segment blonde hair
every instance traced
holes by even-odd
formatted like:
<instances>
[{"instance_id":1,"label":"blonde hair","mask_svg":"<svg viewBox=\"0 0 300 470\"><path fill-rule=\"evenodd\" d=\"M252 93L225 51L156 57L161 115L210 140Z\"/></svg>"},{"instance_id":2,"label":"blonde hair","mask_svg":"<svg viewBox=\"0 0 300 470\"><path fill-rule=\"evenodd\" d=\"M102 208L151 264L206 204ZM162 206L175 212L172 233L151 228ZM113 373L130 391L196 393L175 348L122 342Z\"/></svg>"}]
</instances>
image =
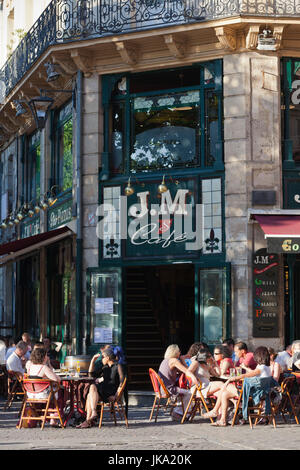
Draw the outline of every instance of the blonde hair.
<instances>
[{"instance_id":1,"label":"blonde hair","mask_svg":"<svg viewBox=\"0 0 300 470\"><path fill-rule=\"evenodd\" d=\"M169 345L165 352L164 359L176 358L180 352L179 346L176 344L171 344L173 345Z\"/></svg>"}]
</instances>

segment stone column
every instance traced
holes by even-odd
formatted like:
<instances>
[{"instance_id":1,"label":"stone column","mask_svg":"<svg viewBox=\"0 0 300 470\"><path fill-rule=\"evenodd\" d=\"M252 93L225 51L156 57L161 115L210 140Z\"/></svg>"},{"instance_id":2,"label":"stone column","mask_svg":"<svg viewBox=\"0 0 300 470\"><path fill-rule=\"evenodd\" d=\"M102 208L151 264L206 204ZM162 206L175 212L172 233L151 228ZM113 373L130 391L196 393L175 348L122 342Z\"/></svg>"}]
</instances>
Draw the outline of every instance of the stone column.
<instances>
[{"instance_id":1,"label":"stone column","mask_svg":"<svg viewBox=\"0 0 300 470\"><path fill-rule=\"evenodd\" d=\"M82 190L83 210L83 299L83 307L86 317L86 268L98 266L98 247L99 241L96 235L96 227L97 223L96 212L99 198L98 191L98 177L100 164L99 160L102 149L103 137L103 120L101 92L101 80L98 75L93 75L89 78L84 78L83 85L83 113L82 117L83 121L82 150L82 174L83 186ZM85 336L86 332L82 335Z\"/></svg>"},{"instance_id":2,"label":"stone column","mask_svg":"<svg viewBox=\"0 0 300 470\"><path fill-rule=\"evenodd\" d=\"M276 206L267 206L268 210L280 206L281 198L281 184L280 171L281 167L280 136L279 124L280 120L280 75L279 58L253 52L224 56L224 121L225 197L226 251L227 261L232 262L232 336L252 343L252 286L251 272L252 252L261 247L261 234L258 232L258 247L256 246L253 225L248 222L248 208L252 208L252 190L276 190ZM261 205L255 207L261 209L267 208ZM265 343L264 339L259 339L260 343Z\"/></svg>"}]
</instances>

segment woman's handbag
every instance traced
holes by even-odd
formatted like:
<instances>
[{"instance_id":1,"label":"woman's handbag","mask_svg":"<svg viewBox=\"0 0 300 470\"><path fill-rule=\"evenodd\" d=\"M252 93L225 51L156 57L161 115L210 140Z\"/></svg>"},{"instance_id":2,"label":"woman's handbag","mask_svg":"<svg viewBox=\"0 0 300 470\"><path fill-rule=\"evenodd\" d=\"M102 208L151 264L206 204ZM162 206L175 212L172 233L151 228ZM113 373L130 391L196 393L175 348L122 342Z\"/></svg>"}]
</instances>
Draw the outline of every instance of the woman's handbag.
<instances>
[{"instance_id":1,"label":"woman's handbag","mask_svg":"<svg viewBox=\"0 0 300 470\"><path fill-rule=\"evenodd\" d=\"M27 417L37 417L38 415L37 411L31 406L25 409L24 416ZM37 427L37 420L24 420L22 424L22 427L25 428L33 428Z\"/></svg>"}]
</instances>

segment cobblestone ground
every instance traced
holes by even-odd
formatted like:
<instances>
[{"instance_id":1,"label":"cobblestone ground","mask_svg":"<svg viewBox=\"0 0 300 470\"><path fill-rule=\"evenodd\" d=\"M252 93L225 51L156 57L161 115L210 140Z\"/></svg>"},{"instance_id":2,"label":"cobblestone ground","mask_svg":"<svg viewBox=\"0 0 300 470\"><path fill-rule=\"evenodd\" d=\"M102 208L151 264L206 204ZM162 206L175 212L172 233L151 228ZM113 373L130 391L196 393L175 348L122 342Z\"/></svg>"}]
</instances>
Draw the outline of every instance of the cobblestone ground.
<instances>
[{"instance_id":1,"label":"cobblestone ground","mask_svg":"<svg viewBox=\"0 0 300 470\"><path fill-rule=\"evenodd\" d=\"M197 417L192 424L188 422L182 425L172 421L169 415L161 411L157 423L149 422L150 407L129 407L129 426L127 430L123 422L115 426L106 416L102 428L78 429L69 425L64 429L51 428L47 424L43 431L38 428L17 430L19 403L13 404L11 410L3 411L3 401L0 401L0 450L105 450L114 455L116 450L122 451L126 450L137 451L146 450L154 452L172 450L182 451L191 450L288 450L300 450L300 426L293 421L285 423L278 417L277 422L277 429L270 425L266 426L256 426L252 431L249 425L220 428L212 427L208 421Z\"/></svg>"}]
</instances>

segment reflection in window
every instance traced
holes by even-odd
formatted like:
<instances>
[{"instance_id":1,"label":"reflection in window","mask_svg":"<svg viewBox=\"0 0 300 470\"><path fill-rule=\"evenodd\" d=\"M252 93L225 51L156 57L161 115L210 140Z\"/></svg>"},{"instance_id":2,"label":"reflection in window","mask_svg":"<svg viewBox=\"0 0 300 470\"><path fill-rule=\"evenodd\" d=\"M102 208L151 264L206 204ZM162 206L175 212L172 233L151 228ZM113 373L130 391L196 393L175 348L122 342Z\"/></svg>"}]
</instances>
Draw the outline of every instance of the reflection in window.
<instances>
[{"instance_id":1,"label":"reflection in window","mask_svg":"<svg viewBox=\"0 0 300 470\"><path fill-rule=\"evenodd\" d=\"M53 184L59 186L59 191L66 191L72 187L73 179L73 150L72 146L73 140L73 131L72 108L72 103L70 103L63 107L58 113L56 117L56 151L54 163L53 180Z\"/></svg>"},{"instance_id":2,"label":"reflection in window","mask_svg":"<svg viewBox=\"0 0 300 470\"><path fill-rule=\"evenodd\" d=\"M113 106L112 111L113 120L112 127L112 139L111 162L111 169L113 173L119 173L123 171L123 158L124 124L124 103L117 103Z\"/></svg>"},{"instance_id":3,"label":"reflection in window","mask_svg":"<svg viewBox=\"0 0 300 470\"><path fill-rule=\"evenodd\" d=\"M71 118L60 128L59 139L59 144L60 166L60 185L62 192L72 187L73 171L72 146L73 128L73 124Z\"/></svg>"},{"instance_id":4,"label":"reflection in window","mask_svg":"<svg viewBox=\"0 0 300 470\"><path fill-rule=\"evenodd\" d=\"M225 338L225 314L226 310L225 293L225 286L226 278L225 271L220 269L204 269L200 271L200 300L201 322L201 340L209 344L221 343L224 336Z\"/></svg>"},{"instance_id":5,"label":"reflection in window","mask_svg":"<svg viewBox=\"0 0 300 470\"><path fill-rule=\"evenodd\" d=\"M131 170L135 171L159 168L171 168L185 166L192 166L197 164L199 157L199 108L200 94L198 90L190 92L135 98L133 102L133 135L132 150L130 158Z\"/></svg>"},{"instance_id":6,"label":"reflection in window","mask_svg":"<svg viewBox=\"0 0 300 470\"><path fill-rule=\"evenodd\" d=\"M210 90L207 94L205 102L206 110L205 114L206 118L206 143L205 162L205 166L213 166L217 159L217 149L219 138L218 108L218 95L211 91Z\"/></svg>"}]
</instances>

